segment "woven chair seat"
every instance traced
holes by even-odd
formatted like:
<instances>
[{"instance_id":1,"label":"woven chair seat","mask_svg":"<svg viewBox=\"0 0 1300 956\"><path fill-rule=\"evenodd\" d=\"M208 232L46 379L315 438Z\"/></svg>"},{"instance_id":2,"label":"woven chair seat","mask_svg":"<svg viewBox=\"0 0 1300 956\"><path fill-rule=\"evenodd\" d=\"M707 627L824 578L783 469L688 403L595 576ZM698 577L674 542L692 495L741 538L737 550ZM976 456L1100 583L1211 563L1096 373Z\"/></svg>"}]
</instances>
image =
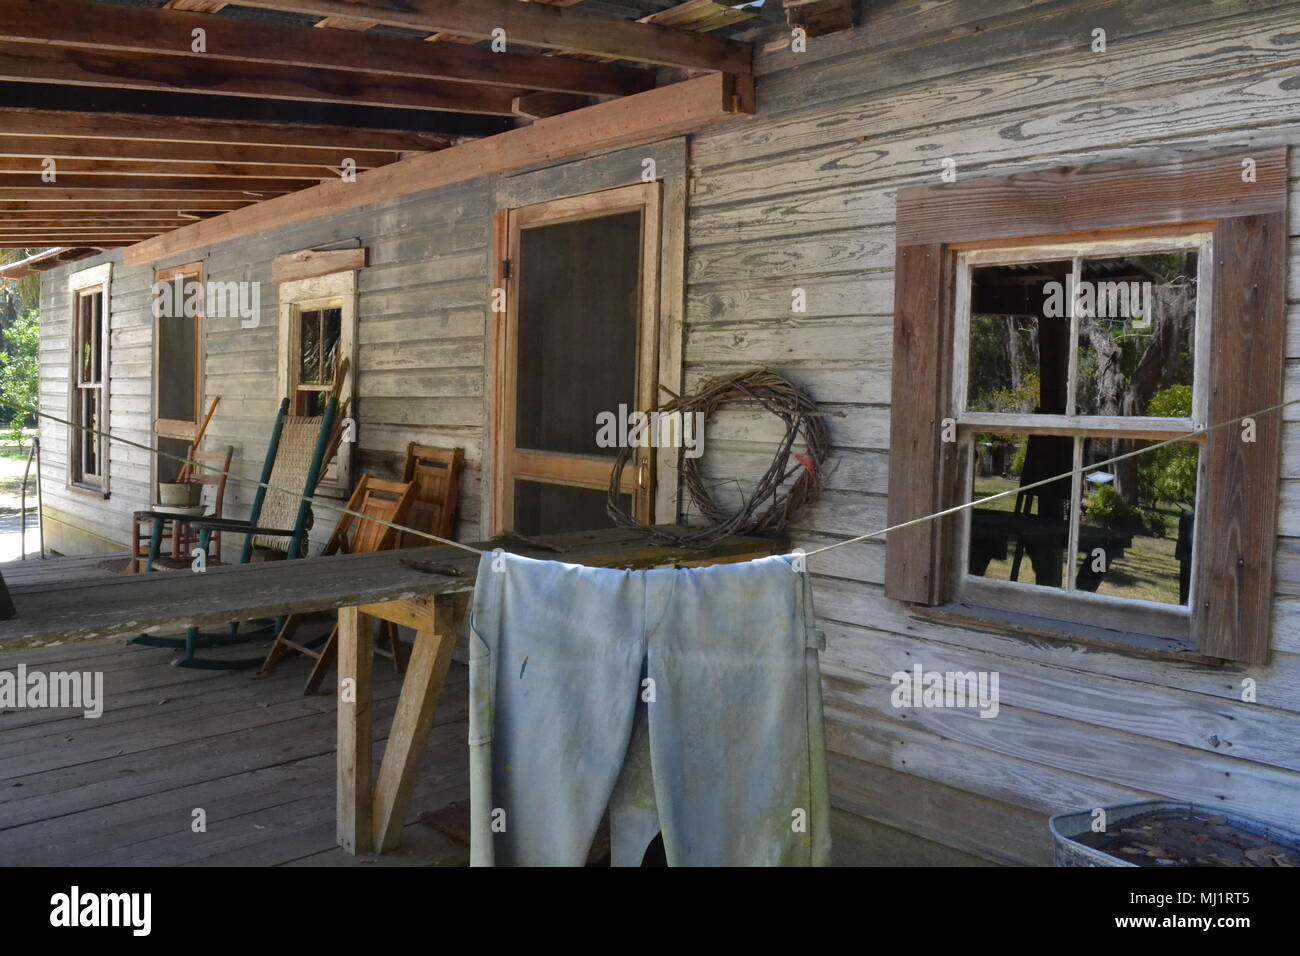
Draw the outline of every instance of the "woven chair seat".
<instances>
[{"instance_id":1,"label":"woven chair seat","mask_svg":"<svg viewBox=\"0 0 1300 956\"><path fill-rule=\"evenodd\" d=\"M297 517L301 493L311 467L314 450L324 420L319 417L287 416L284 422L269 485L258 520L259 526L271 528L293 528ZM280 536L259 535L254 537L254 546L284 553L289 547L289 538Z\"/></svg>"}]
</instances>

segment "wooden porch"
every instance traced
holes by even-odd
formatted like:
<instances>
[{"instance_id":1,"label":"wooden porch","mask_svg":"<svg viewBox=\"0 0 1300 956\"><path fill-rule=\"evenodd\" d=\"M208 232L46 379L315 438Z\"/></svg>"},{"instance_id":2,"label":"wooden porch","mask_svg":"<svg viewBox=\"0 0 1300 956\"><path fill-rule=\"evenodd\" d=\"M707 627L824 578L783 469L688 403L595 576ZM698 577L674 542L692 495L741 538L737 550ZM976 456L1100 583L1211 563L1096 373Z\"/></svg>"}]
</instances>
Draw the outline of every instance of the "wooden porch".
<instances>
[{"instance_id":1,"label":"wooden porch","mask_svg":"<svg viewBox=\"0 0 1300 956\"><path fill-rule=\"evenodd\" d=\"M329 680L320 695L304 698L300 691L311 661L290 657L267 680L254 680L248 672L201 671L167 666L174 651L138 647L115 641L0 653L0 671L13 671L21 662L31 669L104 672L103 715L89 720L79 711L44 709L5 710L0 715L0 865L165 865L170 866L363 865L464 865L469 852L418 821L419 815L468 798L466 668L453 662L419 773L399 849L389 853L352 856L336 846L335 793L336 696ZM402 682L387 661L378 661L374 673L374 726L377 749L385 744ZM196 808L206 811L206 833L191 830ZM210 653L239 656L270 641Z\"/></svg>"},{"instance_id":2,"label":"wooden porch","mask_svg":"<svg viewBox=\"0 0 1300 956\"><path fill-rule=\"evenodd\" d=\"M341 865L362 861L422 865L464 865L469 851L419 822L419 817L468 798L468 669L450 660L478 563L476 555L445 546L212 568L205 573L115 574L129 553L8 563L2 571L19 613L0 627L0 671L103 673L101 715L87 719L81 710L18 707L0 711L0 865ZM337 694L338 681L327 681L318 695L301 695L310 660L292 655L263 680L242 671L167 666L180 659L180 651L127 644L134 634L166 635L225 623L310 614L297 634L304 641L328 631L337 608L340 628L337 676L355 681L353 694ZM647 544L637 531L613 529L515 541L510 551L605 567L677 567L742 560L783 550L780 540L736 537L698 551ZM417 632L402 676L386 661L370 662L370 621L393 620ZM204 650L205 659L261 657L271 645L270 637Z\"/></svg>"}]
</instances>

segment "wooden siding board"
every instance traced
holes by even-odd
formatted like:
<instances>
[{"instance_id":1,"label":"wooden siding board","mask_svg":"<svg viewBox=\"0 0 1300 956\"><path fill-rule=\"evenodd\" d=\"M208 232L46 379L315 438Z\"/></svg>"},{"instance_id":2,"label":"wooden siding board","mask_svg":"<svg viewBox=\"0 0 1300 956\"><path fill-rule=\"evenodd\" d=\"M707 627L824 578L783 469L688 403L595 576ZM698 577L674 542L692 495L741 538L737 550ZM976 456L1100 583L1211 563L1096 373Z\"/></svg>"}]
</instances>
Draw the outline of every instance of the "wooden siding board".
<instances>
[{"instance_id":1,"label":"wooden siding board","mask_svg":"<svg viewBox=\"0 0 1300 956\"><path fill-rule=\"evenodd\" d=\"M877 527L885 517L892 337L875 320L891 315L897 191L936 182L938 157L956 157L961 178L1030 172L1061 165L1186 156L1196 151L1300 144L1294 65L1300 39L1282 28L1298 4L1281 0L1224 3L977 0L900 0L869 6L863 28L845 37L820 39L804 59L782 52L760 54L759 116L690 138L686 387L718 371L768 364L785 371L844 417L829 421L836 450L823 499L795 522L793 543L808 549ZM1138 658L1076 645L945 625L914 615L883 596L884 548L871 541L812 558L817 608L831 639L825 660L831 709L832 789L836 805L1001 862L1048 863L1047 813L1099 801L1129 799L1156 785L1133 764L1147 751L1176 761L1180 773L1155 793L1181 798L1211 789L1193 773L1204 753L1217 759L1224 802L1256 807L1271 789L1300 782L1286 746L1300 705L1300 495L1289 480L1281 485L1271 663L1218 666ZM359 430L361 461L391 469L411 439L465 447L470 464L463 486L458 534L477 538L483 438L481 341L486 324L484 297L490 205L500 183L489 177L271 231L207 249L214 277L270 279L268 262L277 254L355 238L371 250L359 305L360 401L401 401L393 385L410 376L414 390L465 390L443 416L440 395L423 395L415 417L380 404ZM918 660L928 667L999 670L1009 705L1043 738L954 725L906 726L860 695L886 690L879 679ZM262 329L253 335L230 323L209 329L209 372L227 360L255 374L228 380L251 413L219 412L246 474L259 464L269 415L250 391L274 326L275 298L264 291ZM770 459L774 434L764 415L724 414L707 435L706 469L717 478L756 474ZM1066 762L1051 755L1093 732L1131 747L1116 763ZM1300 243L1290 244L1286 355L1300 360ZM53 318L43 330L42 363L54 380L67 340L61 299L43 295ZM1300 479L1300 408L1291 408L1281 429L1281 474ZM141 310L150 274L117 268L113 290ZM1300 236L1300 158L1292 152L1289 173L1290 234ZM1114 49L1102 57L1085 50L1093 26L1107 27ZM791 315L789 292L796 284L810 291L811 316ZM104 515L104 503L75 500L76 516ZM1285 396L1300 397L1300 363L1292 363ZM1258 683L1259 704L1241 702L1242 680ZM1292 826L1300 823L1293 800L1280 811Z\"/></svg>"},{"instance_id":2,"label":"wooden siding board","mask_svg":"<svg viewBox=\"0 0 1300 956\"><path fill-rule=\"evenodd\" d=\"M1201 540L1215 542L1211 548L1203 548L1197 572L1197 601L1204 606L1197 637L1203 654L1257 662L1269 659L1274 539L1279 520L1270 493L1277 487L1280 464L1280 420L1275 412L1257 418L1255 441L1246 442L1238 426L1213 431L1207 438L1205 479L1208 490L1199 517ZM1277 401L1282 394L1285 306L1286 233L1284 213L1221 219L1214 233L1215 278L1212 353L1213 382L1207 415L1212 424L1255 413Z\"/></svg>"}]
</instances>

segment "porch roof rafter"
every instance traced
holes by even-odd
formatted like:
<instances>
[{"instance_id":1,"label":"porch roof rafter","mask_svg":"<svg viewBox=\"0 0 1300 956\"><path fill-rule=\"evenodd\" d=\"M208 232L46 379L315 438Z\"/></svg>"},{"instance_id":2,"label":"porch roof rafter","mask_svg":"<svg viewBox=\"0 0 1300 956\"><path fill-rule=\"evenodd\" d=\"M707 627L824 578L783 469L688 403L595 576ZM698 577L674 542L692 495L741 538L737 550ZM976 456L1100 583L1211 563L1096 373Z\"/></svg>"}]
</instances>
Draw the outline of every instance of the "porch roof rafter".
<instances>
[{"instance_id":1,"label":"porch roof rafter","mask_svg":"<svg viewBox=\"0 0 1300 956\"><path fill-rule=\"evenodd\" d=\"M239 0L237 5L323 17L361 18L370 23L491 40L496 30L504 30L507 43L696 70L718 71L746 75L752 73L752 50L749 44L649 23L601 17L573 8L505 0Z\"/></svg>"},{"instance_id":2,"label":"porch roof rafter","mask_svg":"<svg viewBox=\"0 0 1300 956\"><path fill-rule=\"evenodd\" d=\"M254 25L245 20L177 9L147 9L105 5L84 0L22 0L0 6L0 40L124 53L175 56L192 63L192 30L202 28L206 35L205 59L245 65L251 76L256 75L255 64L320 69L507 88L621 97L654 86L654 72L616 65L509 52L499 53L460 44L424 45L412 39L265 22Z\"/></svg>"},{"instance_id":3,"label":"porch roof rafter","mask_svg":"<svg viewBox=\"0 0 1300 956\"><path fill-rule=\"evenodd\" d=\"M627 0L634 17L575 8L583 0L239 0L147 0L156 6L97 0L13 0L0 11L0 236L53 244L96 232L103 243L147 239L223 219L222 230L253 220L274 225L292 205L298 218L568 155L688 132L752 109L752 45L708 34L754 18L755 13L701 0L657 10L655 1ZM251 218L247 207L315 188L325 193L298 197ZM480 42L505 30L505 51ZM448 160L428 166L420 162L449 149Z\"/></svg>"}]
</instances>

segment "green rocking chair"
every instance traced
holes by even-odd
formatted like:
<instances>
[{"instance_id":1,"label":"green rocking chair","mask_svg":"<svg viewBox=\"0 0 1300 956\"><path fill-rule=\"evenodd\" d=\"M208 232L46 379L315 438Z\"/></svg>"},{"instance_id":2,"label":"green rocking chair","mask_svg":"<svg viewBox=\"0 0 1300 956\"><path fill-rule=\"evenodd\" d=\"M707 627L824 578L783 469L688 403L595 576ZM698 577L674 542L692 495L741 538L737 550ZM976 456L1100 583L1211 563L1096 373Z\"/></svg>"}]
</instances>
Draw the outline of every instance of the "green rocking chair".
<instances>
[{"instance_id":1,"label":"green rocking chair","mask_svg":"<svg viewBox=\"0 0 1300 956\"><path fill-rule=\"evenodd\" d=\"M278 552L287 560L305 557L312 517L311 501L325 467L337 449L342 429L338 395L330 394L322 416L289 416L289 399L281 400L255 496L247 519L181 518L199 535L199 548L207 555L212 532L220 532L223 537L242 534L245 539L238 564L252 562L256 550ZM263 657L227 660L196 657L196 649L225 646L256 639L268 632L277 634L282 622L277 620L272 628L264 627L241 634L239 622L232 622L226 634L201 634L197 628L188 628L184 639L139 635L131 642L145 646L183 649L185 653L175 666L206 669L245 669L261 665ZM179 520L175 514L151 514L152 524L147 574L173 566L160 556L163 526L167 520ZM301 486L301 496L288 491Z\"/></svg>"}]
</instances>

